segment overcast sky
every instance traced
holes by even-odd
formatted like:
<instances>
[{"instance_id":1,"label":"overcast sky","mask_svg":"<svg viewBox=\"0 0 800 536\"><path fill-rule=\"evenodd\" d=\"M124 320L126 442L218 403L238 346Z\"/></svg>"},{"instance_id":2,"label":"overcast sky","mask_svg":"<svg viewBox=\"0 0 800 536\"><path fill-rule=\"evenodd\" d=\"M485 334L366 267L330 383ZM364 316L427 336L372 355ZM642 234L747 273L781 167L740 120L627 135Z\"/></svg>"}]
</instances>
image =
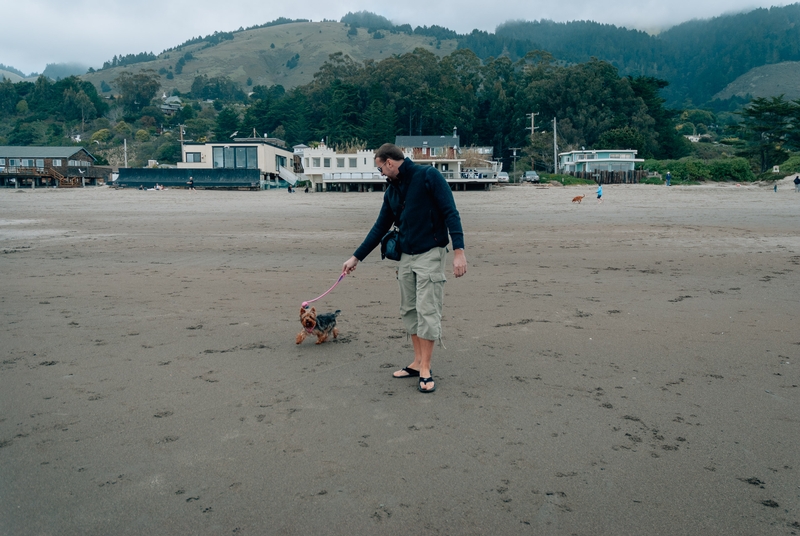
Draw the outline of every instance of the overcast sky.
<instances>
[{"instance_id":1,"label":"overcast sky","mask_svg":"<svg viewBox=\"0 0 800 536\"><path fill-rule=\"evenodd\" d=\"M751 10L759 7L782 6L794 3L774 0L577 0L510 0L500 1L446 0L406 0L399 2L380 2L361 0L308 0L297 2L271 0L251 2L204 0L8 0L3 3L3 27L0 31L0 63L14 67L26 73L42 72L48 63L79 63L97 68L115 55L148 52L158 53L196 36L261 24L282 17L319 21L326 19L339 21L347 12L369 11L384 16L396 24L409 23L412 27L438 25L467 34L475 28L493 33L498 25L509 20L533 20L548 19L557 21L590 20L654 32L688 20Z\"/></svg>"}]
</instances>

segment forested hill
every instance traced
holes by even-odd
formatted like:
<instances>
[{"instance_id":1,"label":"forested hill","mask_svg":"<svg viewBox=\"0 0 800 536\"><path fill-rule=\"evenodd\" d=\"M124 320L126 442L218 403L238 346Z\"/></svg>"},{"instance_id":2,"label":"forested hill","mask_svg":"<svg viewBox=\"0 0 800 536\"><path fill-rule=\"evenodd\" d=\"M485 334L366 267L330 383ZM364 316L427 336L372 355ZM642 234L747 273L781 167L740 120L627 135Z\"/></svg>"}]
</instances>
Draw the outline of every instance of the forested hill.
<instances>
[{"instance_id":1,"label":"forested hill","mask_svg":"<svg viewBox=\"0 0 800 536\"><path fill-rule=\"evenodd\" d=\"M671 82L662 92L669 106L680 107L705 104L728 84L755 67L787 61L800 61L800 3L788 6L760 9L740 14L722 16L707 20L694 20L675 26L655 37L639 31L591 22L556 23L551 21L511 22L499 26L493 39L509 43L518 40L534 43L563 61L581 63L595 57L612 63L624 74L654 76ZM459 45L468 48L470 40L465 38Z\"/></svg>"}]
</instances>

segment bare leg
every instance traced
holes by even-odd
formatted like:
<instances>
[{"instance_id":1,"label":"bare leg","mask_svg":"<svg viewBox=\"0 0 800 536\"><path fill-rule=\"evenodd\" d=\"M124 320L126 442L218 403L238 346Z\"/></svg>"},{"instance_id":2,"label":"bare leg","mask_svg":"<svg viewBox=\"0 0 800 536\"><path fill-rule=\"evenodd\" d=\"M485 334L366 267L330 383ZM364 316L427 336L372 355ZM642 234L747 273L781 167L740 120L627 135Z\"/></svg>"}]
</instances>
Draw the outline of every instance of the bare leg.
<instances>
[{"instance_id":1,"label":"bare leg","mask_svg":"<svg viewBox=\"0 0 800 536\"><path fill-rule=\"evenodd\" d=\"M407 368L419 371L421 367L421 353L420 349L419 344L420 339L415 335L411 336L414 349L414 360ZM402 370L398 370L393 373L393 377L399 378L408 377L407 373Z\"/></svg>"},{"instance_id":2,"label":"bare leg","mask_svg":"<svg viewBox=\"0 0 800 536\"><path fill-rule=\"evenodd\" d=\"M431 368L432 353L434 348L435 342L434 340L421 339L415 335L411 335L414 342L415 350L415 362L419 362L420 378L426 378L431 376L430 366ZM423 389L428 390L432 390L434 387L434 382L429 382L424 385Z\"/></svg>"},{"instance_id":3,"label":"bare leg","mask_svg":"<svg viewBox=\"0 0 800 536\"><path fill-rule=\"evenodd\" d=\"M415 335L411 336L414 349L414 360L407 368L419 371L422 377L430 377L430 367L433 349L436 341L422 339ZM400 378L408 376L406 372L402 370L398 370L393 373L394 377ZM434 385L429 383L428 386Z\"/></svg>"}]
</instances>

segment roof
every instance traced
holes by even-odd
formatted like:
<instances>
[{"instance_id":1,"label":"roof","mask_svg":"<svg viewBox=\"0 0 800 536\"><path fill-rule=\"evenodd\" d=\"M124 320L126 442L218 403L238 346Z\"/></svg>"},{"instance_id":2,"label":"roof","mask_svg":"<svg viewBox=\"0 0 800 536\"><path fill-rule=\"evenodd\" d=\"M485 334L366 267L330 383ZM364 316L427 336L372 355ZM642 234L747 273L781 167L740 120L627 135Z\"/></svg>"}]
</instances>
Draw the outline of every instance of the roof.
<instances>
[{"instance_id":1,"label":"roof","mask_svg":"<svg viewBox=\"0 0 800 536\"><path fill-rule=\"evenodd\" d=\"M395 145L404 148L427 147L460 147L460 136L443 136L396 136Z\"/></svg>"},{"instance_id":2,"label":"roof","mask_svg":"<svg viewBox=\"0 0 800 536\"><path fill-rule=\"evenodd\" d=\"M93 158L94 158L84 147L78 146L46 147L48 146L0 146L0 157L5 158L62 158L67 159L72 156L83 150Z\"/></svg>"}]
</instances>

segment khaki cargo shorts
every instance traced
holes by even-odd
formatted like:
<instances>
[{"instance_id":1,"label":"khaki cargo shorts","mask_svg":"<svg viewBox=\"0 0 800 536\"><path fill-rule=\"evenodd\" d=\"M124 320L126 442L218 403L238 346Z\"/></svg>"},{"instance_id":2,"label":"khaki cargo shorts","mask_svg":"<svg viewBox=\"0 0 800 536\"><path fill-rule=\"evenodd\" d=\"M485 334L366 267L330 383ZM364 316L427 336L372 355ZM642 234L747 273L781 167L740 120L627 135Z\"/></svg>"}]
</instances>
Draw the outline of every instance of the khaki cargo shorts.
<instances>
[{"instance_id":1,"label":"khaki cargo shorts","mask_svg":"<svg viewBox=\"0 0 800 536\"><path fill-rule=\"evenodd\" d=\"M442 332L441 324L444 290L446 279L444 271L446 256L446 248L433 248L427 252L416 255L411 255L403 253L397 269L397 276L401 298L400 312L404 324L409 334L428 340L434 340L441 339Z\"/></svg>"}]
</instances>

